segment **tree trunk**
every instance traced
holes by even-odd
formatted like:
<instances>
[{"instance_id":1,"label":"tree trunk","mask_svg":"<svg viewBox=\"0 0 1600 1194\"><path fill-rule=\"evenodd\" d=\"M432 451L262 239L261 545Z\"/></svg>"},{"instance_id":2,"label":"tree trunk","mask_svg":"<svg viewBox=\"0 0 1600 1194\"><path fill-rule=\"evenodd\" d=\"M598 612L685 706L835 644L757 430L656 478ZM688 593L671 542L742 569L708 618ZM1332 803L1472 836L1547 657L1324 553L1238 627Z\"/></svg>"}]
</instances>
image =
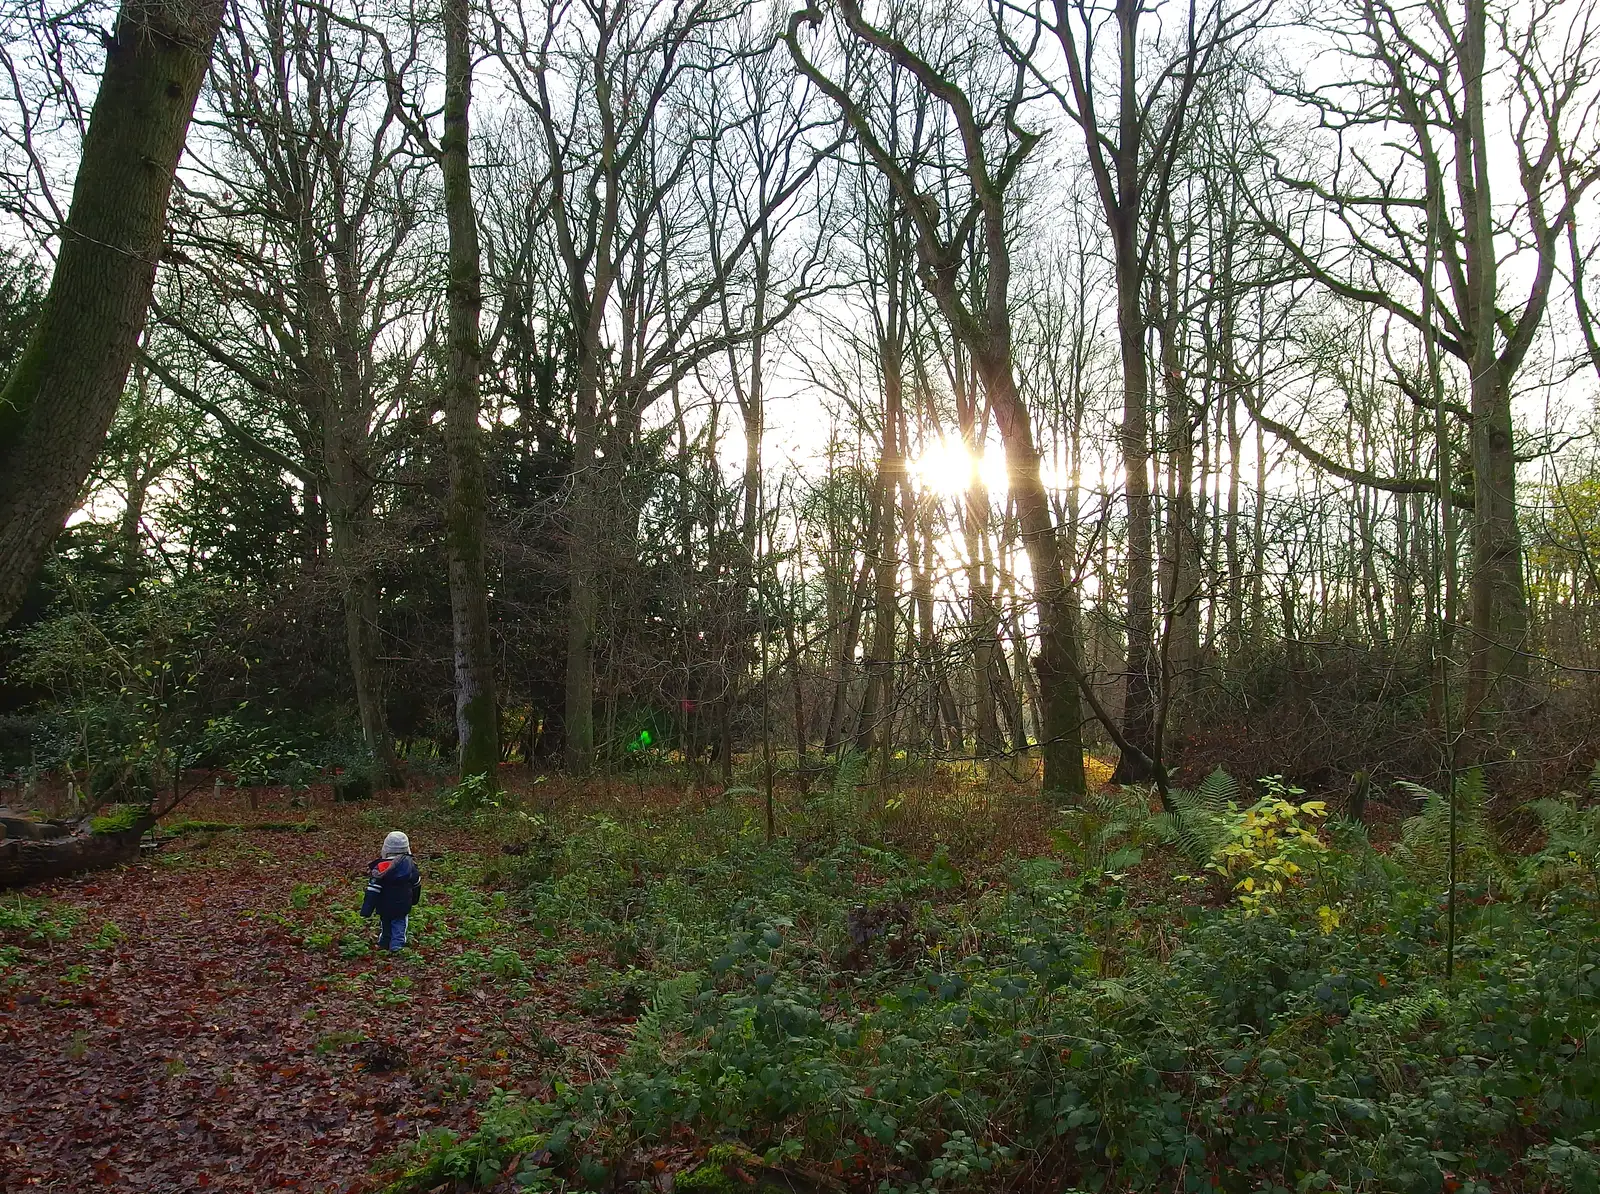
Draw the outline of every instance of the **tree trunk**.
<instances>
[{"instance_id":1,"label":"tree trunk","mask_svg":"<svg viewBox=\"0 0 1600 1194\"><path fill-rule=\"evenodd\" d=\"M1167 546L1163 582L1163 616L1168 664L1161 678L1162 696L1167 709L1163 724L1167 735L1175 734L1199 664L1199 591L1201 584L1201 539L1194 496L1194 415L1182 374L1179 274L1176 240L1169 223L1164 305L1160 326L1163 385L1166 399L1170 482L1167 503Z\"/></svg>"},{"instance_id":2,"label":"tree trunk","mask_svg":"<svg viewBox=\"0 0 1600 1194\"><path fill-rule=\"evenodd\" d=\"M481 264L470 171L469 113L471 96L470 0L448 0L443 14L446 52L443 133L439 144L449 242L449 355L444 407L450 485L447 533L454 653L459 772L462 778L475 775L495 776L500 754L486 575L487 487L481 445L479 376L480 360Z\"/></svg>"},{"instance_id":3,"label":"tree trunk","mask_svg":"<svg viewBox=\"0 0 1600 1194\"><path fill-rule=\"evenodd\" d=\"M1227 404L1228 482L1225 536L1225 555L1227 574L1228 623L1226 636L1228 674L1233 675L1240 665L1245 639L1245 607L1239 534L1241 511L1241 461L1243 437L1238 420L1238 397L1230 385L1223 398ZM1228 354L1232 350L1225 339L1223 351Z\"/></svg>"},{"instance_id":4,"label":"tree trunk","mask_svg":"<svg viewBox=\"0 0 1600 1194\"><path fill-rule=\"evenodd\" d=\"M326 285L324 263L309 238L301 246L300 272L311 306L307 360L310 370L311 408L320 409L327 514L331 532L331 560L340 583L346 632L347 650L364 744L386 783L397 782L399 771L386 714L383 667L379 655L378 592L365 541L365 529L370 516L371 488L361 456L367 433L362 388L357 374L336 364L337 319Z\"/></svg>"},{"instance_id":5,"label":"tree trunk","mask_svg":"<svg viewBox=\"0 0 1600 1194\"><path fill-rule=\"evenodd\" d=\"M1466 262L1465 323L1470 338L1471 438L1474 503L1471 536L1472 566L1469 587L1473 641L1468 668L1467 717L1482 724L1499 712L1513 689L1502 681L1519 681L1527 676L1528 625L1520 535L1517 522L1515 462L1511 412L1511 376L1516 361L1500 359L1497 348L1498 261L1490 183L1483 76L1486 65L1487 7L1485 0L1467 0L1460 56L1466 127L1455 130L1458 147L1470 149L1470 162L1456 164L1456 180L1465 232Z\"/></svg>"},{"instance_id":6,"label":"tree trunk","mask_svg":"<svg viewBox=\"0 0 1600 1194\"><path fill-rule=\"evenodd\" d=\"M1472 388L1474 501L1471 538L1473 564L1470 583L1471 621L1474 642L1468 669L1467 709L1476 717L1487 718L1500 711L1514 689L1504 682L1524 679L1528 671L1528 621L1515 493L1516 482L1510 394L1492 366L1488 380L1475 376Z\"/></svg>"},{"instance_id":7,"label":"tree trunk","mask_svg":"<svg viewBox=\"0 0 1600 1194\"><path fill-rule=\"evenodd\" d=\"M129 452L124 473L125 503L118 534L120 559L119 564L121 589L125 592L133 591L139 583L143 561L143 518L151 477L145 461L140 458L136 448Z\"/></svg>"},{"instance_id":8,"label":"tree trunk","mask_svg":"<svg viewBox=\"0 0 1600 1194\"><path fill-rule=\"evenodd\" d=\"M907 548L912 565L913 598L916 610L923 681L929 688L928 711L928 739L933 751L940 752L957 750L962 742L961 726L945 670L936 627L932 581L935 559L930 512L919 510L908 472L902 470L901 485Z\"/></svg>"},{"instance_id":9,"label":"tree trunk","mask_svg":"<svg viewBox=\"0 0 1600 1194\"><path fill-rule=\"evenodd\" d=\"M824 754L835 755L845 743L849 700L849 690L854 670L855 651L860 638L860 626L870 581L880 528L881 508L874 499L864 552L865 557L859 573L855 575L849 596L849 605L835 655L834 685L827 732L824 743Z\"/></svg>"},{"instance_id":10,"label":"tree trunk","mask_svg":"<svg viewBox=\"0 0 1600 1194\"><path fill-rule=\"evenodd\" d=\"M169 193L221 17L222 1L127 0L107 44L107 63L91 114L53 276L36 329L0 394L0 625L15 612L52 542L77 500L116 411L147 312L160 252Z\"/></svg>"},{"instance_id":11,"label":"tree trunk","mask_svg":"<svg viewBox=\"0 0 1600 1194\"><path fill-rule=\"evenodd\" d=\"M784 619L786 642L789 655L796 765L803 792L808 787L809 779L805 769L809 743L808 722L802 671L803 653L800 643L804 635L804 626L799 624L803 614L803 595L805 591L804 561L797 557L795 577L790 609Z\"/></svg>"},{"instance_id":12,"label":"tree trunk","mask_svg":"<svg viewBox=\"0 0 1600 1194\"><path fill-rule=\"evenodd\" d=\"M1266 632L1265 593L1266 528L1265 521L1267 487L1266 480L1268 468L1264 430L1260 423L1255 422L1256 473L1253 496L1251 551L1251 594L1249 624L1249 641L1252 648L1259 648ZM1259 374L1254 383L1265 390L1264 376Z\"/></svg>"},{"instance_id":13,"label":"tree trunk","mask_svg":"<svg viewBox=\"0 0 1600 1194\"><path fill-rule=\"evenodd\" d=\"M308 570L324 557L327 548L328 528L326 513L317 485L313 483L304 483L301 494L301 525L300 529L302 566Z\"/></svg>"},{"instance_id":14,"label":"tree trunk","mask_svg":"<svg viewBox=\"0 0 1600 1194\"><path fill-rule=\"evenodd\" d=\"M586 775L594 762L594 635L597 606L595 568L597 526L595 485L598 386L591 380L580 382L575 419L573 475L569 505L568 582L569 589L565 691L565 759L568 770L575 775ZM595 367L591 359L581 369L590 373Z\"/></svg>"},{"instance_id":15,"label":"tree trunk","mask_svg":"<svg viewBox=\"0 0 1600 1194\"><path fill-rule=\"evenodd\" d=\"M352 512L337 505L332 515L334 565L339 574L345 625L347 651L364 745L386 781L392 784L398 775L398 765L386 714L383 668L379 656L378 604L376 586L369 564L362 558L359 537Z\"/></svg>"},{"instance_id":16,"label":"tree trunk","mask_svg":"<svg viewBox=\"0 0 1600 1194\"><path fill-rule=\"evenodd\" d=\"M1119 435L1127 512L1126 570L1127 574L1125 696L1121 721L1123 737L1147 757L1157 757L1153 739L1156 699L1152 652L1153 638L1153 510L1149 483L1148 366L1137 263L1131 259L1135 229L1119 239L1117 250L1117 311L1123 375L1123 417ZM1148 779L1147 769L1135 756L1121 755L1112 782L1131 783Z\"/></svg>"},{"instance_id":17,"label":"tree trunk","mask_svg":"<svg viewBox=\"0 0 1600 1194\"><path fill-rule=\"evenodd\" d=\"M969 606L969 630L973 643L973 677L975 705L975 753L982 758L999 754L1003 748L999 727L993 658L997 649L998 619L986 564L989 493L975 473L966 493L965 533Z\"/></svg>"},{"instance_id":18,"label":"tree trunk","mask_svg":"<svg viewBox=\"0 0 1600 1194\"><path fill-rule=\"evenodd\" d=\"M1014 502L1009 504L1002 525L996 574L1001 600L999 608L1002 633L997 641L994 657L997 672L996 685L1014 753L1022 754L1030 748L1024 713L1023 690L1027 687L1023 671L1013 672L1007 652L1007 638L1014 639L1019 665L1025 672L1028 659L1014 587L1015 570L1012 547L1017 525Z\"/></svg>"},{"instance_id":19,"label":"tree trunk","mask_svg":"<svg viewBox=\"0 0 1600 1194\"><path fill-rule=\"evenodd\" d=\"M885 420L877 490L879 534L876 539L877 557L874 566L873 634L867 668L867 689L862 708L857 747L868 754L878 744L887 721L894 694L894 660L898 614L898 537L894 531L899 478L904 470L897 437L901 383L896 353L885 344Z\"/></svg>"},{"instance_id":20,"label":"tree trunk","mask_svg":"<svg viewBox=\"0 0 1600 1194\"><path fill-rule=\"evenodd\" d=\"M1034 659L1040 693L1039 736L1044 763L1043 792L1075 802L1086 792L1083 762L1082 724L1077 647L1072 634L1072 605L1062 561L1061 547L1041 473L1039 454L1033 442L1030 416L1015 387L1008 353L979 363L1005 448L1010 482L1022 538L1033 576L1040 648Z\"/></svg>"},{"instance_id":21,"label":"tree trunk","mask_svg":"<svg viewBox=\"0 0 1600 1194\"><path fill-rule=\"evenodd\" d=\"M998 622L990 579L985 567L991 508L990 497L977 466L983 433L978 418L978 381L969 371L963 354L956 352L952 370L959 427L967 458L974 462L964 494L961 520L966 559L965 569L968 589L968 633L971 639L974 707L974 746L977 757L989 757L1002 751L994 683L992 657L997 645Z\"/></svg>"},{"instance_id":22,"label":"tree trunk","mask_svg":"<svg viewBox=\"0 0 1600 1194\"><path fill-rule=\"evenodd\" d=\"M965 742L965 730L957 703L943 646L938 637L937 629L933 628L928 639L938 686L938 699L945 731L945 749L953 753L963 751ZM931 517L923 522L924 578L929 581L926 607L929 627L934 627L931 579L936 560L933 543Z\"/></svg>"}]
</instances>

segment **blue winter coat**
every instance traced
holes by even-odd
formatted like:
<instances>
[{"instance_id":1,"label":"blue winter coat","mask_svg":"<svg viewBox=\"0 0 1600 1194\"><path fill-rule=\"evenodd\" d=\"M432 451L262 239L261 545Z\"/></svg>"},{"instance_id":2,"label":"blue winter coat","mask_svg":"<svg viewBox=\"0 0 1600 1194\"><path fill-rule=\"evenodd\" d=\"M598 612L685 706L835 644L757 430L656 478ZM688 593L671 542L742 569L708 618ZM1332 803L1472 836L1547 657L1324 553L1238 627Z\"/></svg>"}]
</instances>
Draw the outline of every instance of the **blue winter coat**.
<instances>
[{"instance_id":1,"label":"blue winter coat","mask_svg":"<svg viewBox=\"0 0 1600 1194\"><path fill-rule=\"evenodd\" d=\"M376 860L369 865L367 885L360 915L367 918L375 913L385 920L394 920L408 915L409 911L421 901L421 873L409 854L395 857Z\"/></svg>"}]
</instances>

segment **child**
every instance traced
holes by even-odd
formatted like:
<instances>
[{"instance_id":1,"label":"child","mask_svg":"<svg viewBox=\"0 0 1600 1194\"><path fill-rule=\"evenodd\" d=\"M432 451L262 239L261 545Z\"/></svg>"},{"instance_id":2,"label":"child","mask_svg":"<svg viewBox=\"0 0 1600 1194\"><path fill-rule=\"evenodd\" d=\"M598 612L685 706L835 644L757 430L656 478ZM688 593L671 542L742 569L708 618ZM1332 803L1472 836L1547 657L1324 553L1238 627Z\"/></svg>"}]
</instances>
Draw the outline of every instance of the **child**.
<instances>
[{"instance_id":1,"label":"child","mask_svg":"<svg viewBox=\"0 0 1600 1194\"><path fill-rule=\"evenodd\" d=\"M368 881L360 914L364 918L378 914L381 925L378 949L399 952L405 944L409 911L421 901L421 874L411 855L409 840L405 833L393 830L384 839L380 858L368 866Z\"/></svg>"}]
</instances>

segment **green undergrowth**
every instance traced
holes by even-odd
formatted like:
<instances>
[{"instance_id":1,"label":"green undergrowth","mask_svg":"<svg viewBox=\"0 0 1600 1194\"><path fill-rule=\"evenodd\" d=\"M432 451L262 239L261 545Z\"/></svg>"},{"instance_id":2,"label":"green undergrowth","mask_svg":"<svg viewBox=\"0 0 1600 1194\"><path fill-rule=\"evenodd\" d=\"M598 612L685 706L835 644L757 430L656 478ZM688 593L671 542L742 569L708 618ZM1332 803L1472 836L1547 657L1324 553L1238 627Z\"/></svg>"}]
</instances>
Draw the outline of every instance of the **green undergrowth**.
<instances>
[{"instance_id":1,"label":"green undergrowth","mask_svg":"<svg viewBox=\"0 0 1600 1194\"><path fill-rule=\"evenodd\" d=\"M32 960L51 944L69 938L82 920L82 911L53 901L16 894L0 894L0 981Z\"/></svg>"},{"instance_id":2,"label":"green undergrowth","mask_svg":"<svg viewBox=\"0 0 1600 1194\"><path fill-rule=\"evenodd\" d=\"M484 981L527 980L541 964L559 960L561 951L545 949L523 950L518 928L521 918L506 893L484 889L480 867L470 861L445 860L424 863L424 899L409 915L406 947L400 956L402 962L416 962L445 968L454 989L465 989ZM379 924L376 918L362 919L359 913L365 886L365 874L319 883L300 883L291 890L288 908L274 915L277 921L303 949L349 959L375 955ZM410 1001L403 993L384 996L390 1004Z\"/></svg>"},{"instance_id":3,"label":"green undergrowth","mask_svg":"<svg viewBox=\"0 0 1600 1194\"><path fill-rule=\"evenodd\" d=\"M242 823L189 819L184 819L162 827L162 832L165 836L174 837L205 833L242 832L311 833L320 831L321 827L317 822L310 820L288 821L261 821L250 823Z\"/></svg>"},{"instance_id":4,"label":"green undergrowth","mask_svg":"<svg viewBox=\"0 0 1600 1194\"><path fill-rule=\"evenodd\" d=\"M1096 806L1068 815L1057 853L977 874L937 849L920 858L830 830L839 816L791 817L780 840L766 843L759 820L730 807L626 822L605 815L503 823L498 834L519 848L499 878L548 943L587 955L597 1009L636 1008L628 1052L601 1077L535 1105L497 1097L474 1136L428 1135L405 1161L394 1192L487 1187L509 1177L521 1189L656 1188L652 1156L688 1141L698 1160L677 1175L678 1188L749 1188L764 1183L895 1192L1031 1188L1062 1190L1468 1192L1600 1189L1600 1070L1592 1043L1600 1018L1600 908L1595 885L1600 814L1572 796L1529 811L1546 826L1540 850L1519 856L1503 848L1481 816L1481 784L1469 777L1458 796L1458 835L1477 844L1462 864L1453 976L1445 978L1447 916L1440 841L1449 802L1425 796L1392 858L1371 848L1359 826L1326 823L1324 809L1276 782L1248 795L1215 779L1169 814Z\"/></svg>"}]
</instances>

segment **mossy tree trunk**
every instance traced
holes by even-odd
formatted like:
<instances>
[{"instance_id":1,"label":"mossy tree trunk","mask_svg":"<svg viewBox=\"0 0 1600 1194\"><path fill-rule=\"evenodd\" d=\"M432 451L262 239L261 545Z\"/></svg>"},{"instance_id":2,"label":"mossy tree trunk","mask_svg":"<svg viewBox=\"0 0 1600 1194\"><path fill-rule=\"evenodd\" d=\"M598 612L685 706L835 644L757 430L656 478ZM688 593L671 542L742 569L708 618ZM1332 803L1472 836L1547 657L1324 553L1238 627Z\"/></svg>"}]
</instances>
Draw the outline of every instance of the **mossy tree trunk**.
<instances>
[{"instance_id":1,"label":"mossy tree trunk","mask_svg":"<svg viewBox=\"0 0 1600 1194\"><path fill-rule=\"evenodd\" d=\"M36 330L0 394L0 624L13 615L50 546L75 504L117 409L149 306L173 178L220 21L222 0L128 0L107 43L106 66L91 115L55 269Z\"/></svg>"},{"instance_id":2,"label":"mossy tree trunk","mask_svg":"<svg viewBox=\"0 0 1600 1194\"><path fill-rule=\"evenodd\" d=\"M481 443L480 412L480 318L482 302L480 250L470 171L469 115L472 78L470 31L470 0L447 0L443 14L446 52L444 108L440 156L449 241L449 359L444 411L450 483L447 535L453 632L460 775L495 776L500 754L485 558L487 488Z\"/></svg>"}]
</instances>

